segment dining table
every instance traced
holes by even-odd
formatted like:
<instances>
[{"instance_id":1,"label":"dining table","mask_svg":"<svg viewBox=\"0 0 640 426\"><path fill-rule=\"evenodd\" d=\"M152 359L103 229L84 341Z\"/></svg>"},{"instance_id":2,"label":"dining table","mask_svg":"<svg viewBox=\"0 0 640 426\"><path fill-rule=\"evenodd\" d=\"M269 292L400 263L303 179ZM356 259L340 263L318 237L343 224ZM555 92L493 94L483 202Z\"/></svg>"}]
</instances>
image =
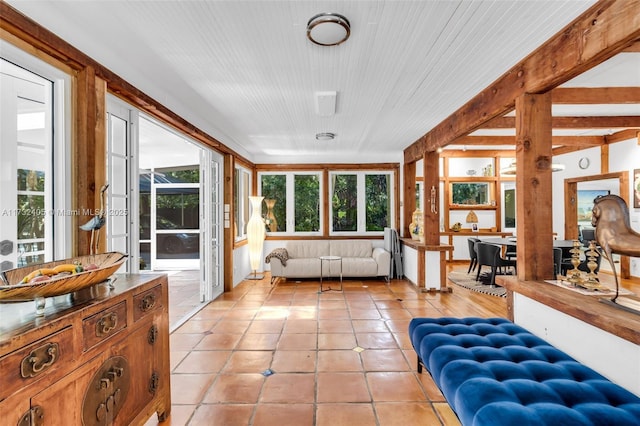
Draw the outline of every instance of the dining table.
<instances>
[{"instance_id":1,"label":"dining table","mask_svg":"<svg viewBox=\"0 0 640 426\"><path fill-rule=\"evenodd\" d=\"M513 237L502 238L496 237L487 237L485 238L479 238L481 242L489 243L498 245L507 246L517 246L517 238ZM561 240L553 239L553 247L558 248L565 249L574 247L574 240Z\"/></svg>"}]
</instances>

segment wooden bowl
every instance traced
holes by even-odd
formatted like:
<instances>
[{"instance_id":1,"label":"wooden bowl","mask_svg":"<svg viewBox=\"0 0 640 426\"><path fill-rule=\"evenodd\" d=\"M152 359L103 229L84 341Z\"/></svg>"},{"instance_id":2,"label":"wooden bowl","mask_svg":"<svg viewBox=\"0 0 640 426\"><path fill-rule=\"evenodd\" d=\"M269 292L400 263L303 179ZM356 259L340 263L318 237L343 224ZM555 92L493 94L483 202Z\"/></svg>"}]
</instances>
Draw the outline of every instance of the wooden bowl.
<instances>
[{"instance_id":1,"label":"wooden bowl","mask_svg":"<svg viewBox=\"0 0 640 426\"><path fill-rule=\"evenodd\" d=\"M16 302L33 300L37 297L52 297L75 292L105 281L118 270L127 259L127 255L119 252L110 252L101 254L83 256L22 267L9 270L0 273L0 302ZM34 270L45 268L53 268L59 264L75 264L83 265L94 264L99 267L93 270L85 271L34 283L21 283L22 279Z\"/></svg>"}]
</instances>

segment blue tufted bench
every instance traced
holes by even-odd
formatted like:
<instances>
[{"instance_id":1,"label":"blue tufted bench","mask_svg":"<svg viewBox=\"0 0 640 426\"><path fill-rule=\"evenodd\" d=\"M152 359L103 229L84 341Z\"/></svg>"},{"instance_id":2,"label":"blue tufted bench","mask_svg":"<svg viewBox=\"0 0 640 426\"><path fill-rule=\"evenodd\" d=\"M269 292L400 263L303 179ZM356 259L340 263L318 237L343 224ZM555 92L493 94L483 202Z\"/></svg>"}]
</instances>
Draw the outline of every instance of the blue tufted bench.
<instances>
[{"instance_id":1,"label":"blue tufted bench","mask_svg":"<svg viewBox=\"0 0 640 426\"><path fill-rule=\"evenodd\" d=\"M530 425L581 425L640 426L640 398L597 373L518 325L501 318L445 318L414 318L409 325L409 337L418 356L418 373L422 372L423 365L429 372L463 425L467 426Z\"/></svg>"}]
</instances>

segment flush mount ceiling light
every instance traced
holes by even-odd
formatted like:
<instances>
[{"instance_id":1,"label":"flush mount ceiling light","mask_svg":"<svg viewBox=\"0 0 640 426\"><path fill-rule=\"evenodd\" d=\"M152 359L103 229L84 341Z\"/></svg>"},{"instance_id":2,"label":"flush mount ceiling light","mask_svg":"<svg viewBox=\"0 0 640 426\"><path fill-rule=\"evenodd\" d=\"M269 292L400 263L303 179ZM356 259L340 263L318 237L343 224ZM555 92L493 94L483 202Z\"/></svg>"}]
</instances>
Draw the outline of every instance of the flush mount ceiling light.
<instances>
[{"instance_id":1,"label":"flush mount ceiling light","mask_svg":"<svg viewBox=\"0 0 640 426\"><path fill-rule=\"evenodd\" d=\"M332 46L341 44L349 38L350 34L350 23L344 16L334 13L321 13L314 16L308 21L307 28L307 37L314 43L323 46Z\"/></svg>"},{"instance_id":2,"label":"flush mount ceiling light","mask_svg":"<svg viewBox=\"0 0 640 426\"><path fill-rule=\"evenodd\" d=\"M336 135L333 133L328 132L325 132L321 133L317 133L315 137L316 139L317 140L322 141L326 141L333 140L334 139Z\"/></svg>"}]
</instances>

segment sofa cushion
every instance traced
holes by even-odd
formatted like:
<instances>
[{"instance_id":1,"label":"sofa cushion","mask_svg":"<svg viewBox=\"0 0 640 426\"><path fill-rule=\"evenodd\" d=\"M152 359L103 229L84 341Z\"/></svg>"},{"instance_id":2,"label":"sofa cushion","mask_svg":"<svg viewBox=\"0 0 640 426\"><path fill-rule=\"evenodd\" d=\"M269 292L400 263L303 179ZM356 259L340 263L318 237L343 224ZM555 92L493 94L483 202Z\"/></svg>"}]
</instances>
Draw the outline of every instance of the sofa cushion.
<instances>
[{"instance_id":1,"label":"sofa cushion","mask_svg":"<svg viewBox=\"0 0 640 426\"><path fill-rule=\"evenodd\" d=\"M343 257L344 258L371 258L372 256L373 247L371 241L361 240L332 240L330 246L330 255Z\"/></svg>"},{"instance_id":2,"label":"sofa cushion","mask_svg":"<svg viewBox=\"0 0 640 426\"><path fill-rule=\"evenodd\" d=\"M291 258L287 261L286 272L286 276L293 278L315 278L320 276L320 258ZM328 271L324 271L326 276Z\"/></svg>"},{"instance_id":3,"label":"sofa cushion","mask_svg":"<svg viewBox=\"0 0 640 426\"><path fill-rule=\"evenodd\" d=\"M286 248L288 253L289 259L300 258L315 258L316 260L321 256L326 256L330 254L330 240L311 240L309 241L288 241L286 244ZM317 273L319 275L319 268Z\"/></svg>"},{"instance_id":4,"label":"sofa cushion","mask_svg":"<svg viewBox=\"0 0 640 426\"><path fill-rule=\"evenodd\" d=\"M342 257L342 274L346 277L361 277L376 276L378 271L378 266L373 258Z\"/></svg>"}]
</instances>

